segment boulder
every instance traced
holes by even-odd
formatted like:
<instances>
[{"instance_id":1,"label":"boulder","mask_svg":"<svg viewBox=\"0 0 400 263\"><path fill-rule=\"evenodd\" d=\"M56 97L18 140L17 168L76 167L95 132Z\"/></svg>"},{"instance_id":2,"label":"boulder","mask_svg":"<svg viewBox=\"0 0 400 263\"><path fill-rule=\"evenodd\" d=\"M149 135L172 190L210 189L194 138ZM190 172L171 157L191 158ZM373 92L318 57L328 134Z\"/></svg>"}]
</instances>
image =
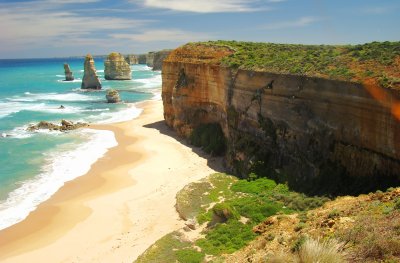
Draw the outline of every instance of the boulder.
<instances>
[{"instance_id":1,"label":"boulder","mask_svg":"<svg viewBox=\"0 0 400 263\"><path fill-rule=\"evenodd\" d=\"M70 71L70 66L66 63L64 63L65 79L65 81L73 81L74 79L74 77L71 70Z\"/></svg>"},{"instance_id":2,"label":"boulder","mask_svg":"<svg viewBox=\"0 0 400 263\"><path fill-rule=\"evenodd\" d=\"M122 54L115 52L111 52L108 56L104 62L105 69L104 72L104 76L106 80L128 80L132 79L131 74L131 70L129 65L126 61Z\"/></svg>"},{"instance_id":3,"label":"boulder","mask_svg":"<svg viewBox=\"0 0 400 263\"><path fill-rule=\"evenodd\" d=\"M85 57L84 66L84 73L81 86L82 89L101 89L102 87L101 83L97 75L94 63L93 57L89 54Z\"/></svg>"},{"instance_id":4,"label":"boulder","mask_svg":"<svg viewBox=\"0 0 400 263\"><path fill-rule=\"evenodd\" d=\"M106 98L108 103L116 103L121 101L119 94L117 90L109 89L108 91L107 89Z\"/></svg>"},{"instance_id":5,"label":"boulder","mask_svg":"<svg viewBox=\"0 0 400 263\"><path fill-rule=\"evenodd\" d=\"M60 125L54 124L50 122L44 121L39 122L39 123L34 125L30 125L27 129L29 131L38 131L36 130L46 129L52 131L63 131L74 130L80 128L89 126L87 125L89 124L79 122L75 123L71 122L73 121L62 120Z\"/></svg>"}]
</instances>

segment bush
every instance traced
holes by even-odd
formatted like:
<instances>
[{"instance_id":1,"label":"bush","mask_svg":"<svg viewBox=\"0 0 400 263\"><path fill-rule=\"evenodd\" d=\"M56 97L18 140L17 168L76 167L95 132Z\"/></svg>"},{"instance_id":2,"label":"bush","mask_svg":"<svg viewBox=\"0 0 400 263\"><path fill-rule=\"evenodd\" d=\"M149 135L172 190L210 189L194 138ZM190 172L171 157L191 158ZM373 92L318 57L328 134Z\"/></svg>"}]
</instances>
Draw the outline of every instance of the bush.
<instances>
[{"instance_id":1,"label":"bush","mask_svg":"<svg viewBox=\"0 0 400 263\"><path fill-rule=\"evenodd\" d=\"M231 220L224 224L219 224L214 228L207 233L205 238L199 239L196 243L202 250L205 254L214 255L219 255L223 253L231 253L245 246L252 240L257 236L252 232L252 228L250 225L244 224L238 221Z\"/></svg>"}]
</instances>

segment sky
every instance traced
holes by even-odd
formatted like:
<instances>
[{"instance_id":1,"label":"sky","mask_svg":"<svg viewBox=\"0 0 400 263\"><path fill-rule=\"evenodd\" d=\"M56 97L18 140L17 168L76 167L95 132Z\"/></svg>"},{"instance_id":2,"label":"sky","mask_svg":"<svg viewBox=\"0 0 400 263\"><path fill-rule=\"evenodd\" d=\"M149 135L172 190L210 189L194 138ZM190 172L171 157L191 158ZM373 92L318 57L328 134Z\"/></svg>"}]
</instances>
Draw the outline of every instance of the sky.
<instances>
[{"instance_id":1,"label":"sky","mask_svg":"<svg viewBox=\"0 0 400 263\"><path fill-rule=\"evenodd\" d=\"M188 42L215 40L228 40L281 43L318 44L356 44L377 41L400 41L400 0L394 0L114 0L110 1L100 0L0 0L0 58L27 58L80 56L90 53L96 55L107 54L114 51L126 54L136 54L168 48L175 48Z\"/></svg>"}]
</instances>

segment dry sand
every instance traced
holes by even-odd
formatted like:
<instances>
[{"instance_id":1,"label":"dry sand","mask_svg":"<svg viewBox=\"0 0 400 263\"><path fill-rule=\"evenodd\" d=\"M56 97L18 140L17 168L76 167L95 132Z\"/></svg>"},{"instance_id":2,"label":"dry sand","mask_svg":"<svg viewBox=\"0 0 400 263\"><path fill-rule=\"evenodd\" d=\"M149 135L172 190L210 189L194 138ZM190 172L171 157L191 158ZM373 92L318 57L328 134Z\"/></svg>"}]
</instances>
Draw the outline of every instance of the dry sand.
<instances>
[{"instance_id":1,"label":"dry sand","mask_svg":"<svg viewBox=\"0 0 400 263\"><path fill-rule=\"evenodd\" d=\"M87 174L67 183L53 196L47 201L43 203L23 221L0 232L0 262L132 262L148 247L165 234L183 227L184 223L178 216L174 207L176 193L187 184L200 179L220 169L220 160L202 157L198 150L186 146L163 122L162 101L151 101L140 104L144 111L137 119L110 125L97 126L92 128L110 130L115 133L118 146L110 149L103 158L94 163Z\"/></svg>"}]
</instances>

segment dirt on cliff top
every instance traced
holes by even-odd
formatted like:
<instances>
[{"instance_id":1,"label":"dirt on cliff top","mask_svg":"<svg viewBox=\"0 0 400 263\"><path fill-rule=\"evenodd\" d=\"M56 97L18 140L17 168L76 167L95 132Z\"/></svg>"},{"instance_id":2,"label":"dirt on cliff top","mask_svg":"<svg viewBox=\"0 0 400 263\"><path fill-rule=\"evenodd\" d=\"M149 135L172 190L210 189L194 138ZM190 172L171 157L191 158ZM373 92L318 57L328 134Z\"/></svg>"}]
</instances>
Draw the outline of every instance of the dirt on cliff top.
<instances>
[{"instance_id":1,"label":"dirt on cliff top","mask_svg":"<svg viewBox=\"0 0 400 263\"><path fill-rule=\"evenodd\" d=\"M234 53L234 50L230 49L231 48L221 46L205 45L198 43L190 43L192 44L185 45L178 48L171 52L169 55L164 61L173 62L177 61L187 63L193 63L220 64L221 59Z\"/></svg>"},{"instance_id":2,"label":"dirt on cliff top","mask_svg":"<svg viewBox=\"0 0 400 263\"><path fill-rule=\"evenodd\" d=\"M305 240L310 239L323 241L334 240L339 244L339 252L347 262L400 262L400 187L383 193L380 191L356 197L340 197L333 201L328 202L322 207L312 210L307 213L290 215L276 215L268 218L260 224L254 227L253 231L261 235L246 247L235 253L224 257L224 262L297 262L298 252Z\"/></svg>"}]
</instances>

